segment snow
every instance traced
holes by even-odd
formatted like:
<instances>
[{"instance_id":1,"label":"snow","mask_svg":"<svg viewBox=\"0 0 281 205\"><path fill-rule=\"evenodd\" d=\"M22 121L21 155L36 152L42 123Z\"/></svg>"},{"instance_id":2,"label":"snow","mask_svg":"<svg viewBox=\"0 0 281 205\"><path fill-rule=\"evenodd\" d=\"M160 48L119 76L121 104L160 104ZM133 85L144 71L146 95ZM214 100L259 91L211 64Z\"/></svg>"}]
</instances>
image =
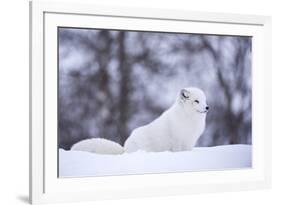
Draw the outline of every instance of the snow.
<instances>
[{"instance_id":1,"label":"snow","mask_svg":"<svg viewBox=\"0 0 281 205\"><path fill-rule=\"evenodd\" d=\"M66 151L62 149L59 150L59 176L64 177L100 176L113 175L121 175L136 174L155 173L180 172L188 171L217 170L251 168L252 150L252 145L222 145L224 146L208 147L195 147L192 151L176 152L149 152L139 151L132 153L126 153L119 155L105 155L79 151Z\"/></svg>"}]
</instances>

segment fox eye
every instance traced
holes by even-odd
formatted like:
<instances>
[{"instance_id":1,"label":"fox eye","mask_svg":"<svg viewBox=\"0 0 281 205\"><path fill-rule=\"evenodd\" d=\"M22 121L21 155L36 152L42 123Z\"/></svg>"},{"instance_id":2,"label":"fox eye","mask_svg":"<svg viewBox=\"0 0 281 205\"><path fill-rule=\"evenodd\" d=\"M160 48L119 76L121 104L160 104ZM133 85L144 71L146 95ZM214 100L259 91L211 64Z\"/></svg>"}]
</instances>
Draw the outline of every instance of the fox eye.
<instances>
[{"instance_id":1,"label":"fox eye","mask_svg":"<svg viewBox=\"0 0 281 205\"><path fill-rule=\"evenodd\" d=\"M193 101L199 104L199 101L197 100L195 100Z\"/></svg>"}]
</instances>

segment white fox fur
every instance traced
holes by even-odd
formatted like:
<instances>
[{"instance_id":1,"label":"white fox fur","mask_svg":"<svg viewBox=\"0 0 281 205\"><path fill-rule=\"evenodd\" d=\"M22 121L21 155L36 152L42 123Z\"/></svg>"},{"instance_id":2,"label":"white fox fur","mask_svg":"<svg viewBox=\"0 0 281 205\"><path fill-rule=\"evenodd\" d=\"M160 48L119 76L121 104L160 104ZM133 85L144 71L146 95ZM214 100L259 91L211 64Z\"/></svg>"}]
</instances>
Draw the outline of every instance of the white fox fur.
<instances>
[{"instance_id":1,"label":"white fox fur","mask_svg":"<svg viewBox=\"0 0 281 205\"><path fill-rule=\"evenodd\" d=\"M93 139L89 139L83 140L75 144L71 147L71 150L81 151L85 151L94 153L105 154L121 154L124 152L124 148L120 145L119 144L109 140L101 138L91 138Z\"/></svg>"},{"instance_id":2,"label":"white fox fur","mask_svg":"<svg viewBox=\"0 0 281 205\"><path fill-rule=\"evenodd\" d=\"M124 152L134 152L138 150L142 150L150 152L173 151L173 152L191 150L195 145L205 128L205 121L208 108L205 95L203 91L197 88L185 88L180 91L174 104L156 119L147 125L134 129L124 145L124 149L121 145L112 141L100 138L96 138L83 140L73 145L71 150L85 151L102 154L121 154Z\"/></svg>"},{"instance_id":3,"label":"white fox fur","mask_svg":"<svg viewBox=\"0 0 281 205\"><path fill-rule=\"evenodd\" d=\"M149 124L135 129L126 141L124 146L125 152L133 152L139 150L144 150L150 152L173 151L173 152L180 151L191 150L195 145L198 139L205 129L205 120L208 109L205 94L199 88L186 88L181 90L174 104L160 116Z\"/></svg>"}]
</instances>

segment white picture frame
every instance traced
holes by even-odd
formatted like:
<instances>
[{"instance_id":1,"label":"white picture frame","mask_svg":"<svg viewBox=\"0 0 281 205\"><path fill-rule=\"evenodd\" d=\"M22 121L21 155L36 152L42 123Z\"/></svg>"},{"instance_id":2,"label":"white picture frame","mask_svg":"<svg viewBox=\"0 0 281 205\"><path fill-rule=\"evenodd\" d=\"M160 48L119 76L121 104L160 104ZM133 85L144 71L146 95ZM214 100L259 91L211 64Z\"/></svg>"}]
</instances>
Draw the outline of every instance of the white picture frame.
<instances>
[{"instance_id":1,"label":"white picture frame","mask_svg":"<svg viewBox=\"0 0 281 205\"><path fill-rule=\"evenodd\" d=\"M68 202L92 200L155 196L242 190L269 188L271 183L271 109L265 109L271 107L271 18L263 16L229 14L151 9L109 7L78 3L67 3L35 1L30 3L30 134L30 203L35 204L54 202ZM56 123L52 123L57 109L56 99L57 79L56 67L57 59L56 51L57 41L56 28L60 26L93 27L93 21L100 28L117 28L135 30L169 31L198 33L248 35L253 36L253 141L253 168L244 170L230 170L159 174L153 174L122 176L115 176L84 178L57 178L57 142Z\"/></svg>"}]
</instances>

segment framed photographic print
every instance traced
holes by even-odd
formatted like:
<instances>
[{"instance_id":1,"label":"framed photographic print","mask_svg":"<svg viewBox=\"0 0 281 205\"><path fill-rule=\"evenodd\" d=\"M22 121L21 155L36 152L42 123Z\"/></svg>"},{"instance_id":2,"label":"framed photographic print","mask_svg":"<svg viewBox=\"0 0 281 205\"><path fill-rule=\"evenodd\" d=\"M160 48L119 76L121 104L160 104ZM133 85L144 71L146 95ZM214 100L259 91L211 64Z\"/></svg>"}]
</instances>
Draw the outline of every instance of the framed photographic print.
<instances>
[{"instance_id":1,"label":"framed photographic print","mask_svg":"<svg viewBox=\"0 0 281 205\"><path fill-rule=\"evenodd\" d=\"M271 17L248 15L226 14L150 9L107 7L83 3L36 2L30 2L30 185L30 199L32 204L59 202L136 197L243 190L270 187L271 155L271 86L270 82L271 68L271 28Z\"/></svg>"}]
</instances>

